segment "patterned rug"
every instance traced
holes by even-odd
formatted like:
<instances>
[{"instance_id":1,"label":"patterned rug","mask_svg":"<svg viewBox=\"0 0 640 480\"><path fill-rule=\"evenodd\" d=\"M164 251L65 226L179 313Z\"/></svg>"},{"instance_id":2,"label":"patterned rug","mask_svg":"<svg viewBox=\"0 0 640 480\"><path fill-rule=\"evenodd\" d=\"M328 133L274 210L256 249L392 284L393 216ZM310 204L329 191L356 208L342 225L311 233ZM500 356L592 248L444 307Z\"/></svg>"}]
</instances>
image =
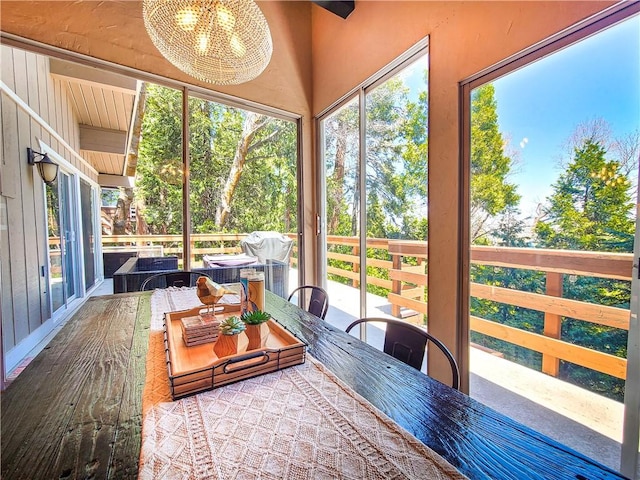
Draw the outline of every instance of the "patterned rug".
<instances>
[{"instance_id":1,"label":"patterned rug","mask_svg":"<svg viewBox=\"0 0 640 480\"><path fill-rule=\"evenodd\" d=\"M442 458L401 428L337 378L321 364L307 355L305 364L260 376L173 402L170 398L162 340L161 323L162 312L198 305L192 301L188 290L173 289L168 291L157 290L152 297L152 322L143 407L144 415L139 479L335 479L390 479L394 478L445 479L465 478Z\"/></svg>"}]
</instances>

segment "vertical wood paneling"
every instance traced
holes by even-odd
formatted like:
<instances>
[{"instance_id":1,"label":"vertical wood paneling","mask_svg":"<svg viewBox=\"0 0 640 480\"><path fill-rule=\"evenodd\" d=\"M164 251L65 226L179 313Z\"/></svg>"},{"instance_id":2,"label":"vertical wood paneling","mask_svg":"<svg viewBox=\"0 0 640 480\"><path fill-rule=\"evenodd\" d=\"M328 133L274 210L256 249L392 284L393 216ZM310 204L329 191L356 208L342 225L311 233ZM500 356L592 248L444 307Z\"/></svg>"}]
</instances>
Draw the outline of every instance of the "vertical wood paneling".
<instances>
[{"instance_id":1,"label":"vertical wood paneling","mask_svg":"<svg viewBox=\"0 0 640 480\"><path fill-rule=\"evenodd\" d=\"M42 315L42 310L43 291L40 273L41 258L40 253L42 249L41 245L44 240L41 236L42 230L38 231L38 220L43 218L42 211L44 207L43 202L37 200L42 198L44 186L39 174L34 171L33 167L26 167L34 172L32 185L24 184L24 200L23 207L25 219L25 251L31 252L27 259L27 288L29 300L29 329L30 333L40 327L45 320ZM38 68L38 55L31 53L27 53L27 61L26 80L28 101L30 106L37 112L41 112L39 79L37 74ZM36 121L27 116L30 125L26 130L29 135L28 143L39 150L37 141L40 136L40 127Z\"/></svg>"},{"instance_id":2,"label":"vertical wood paneling","mask_svg":"<svg viewBox=\"0 0 640 480\"><path fill-rule=\"evenodd\" d=\"M55 106L55 123L51 125L55 131L64 137L64 133L62 130L63 119L62 110L62 105L60 92L63 91L59 80L55 79L53 81L53 98ZM55 151L60 151L61 147L56 139Z\"/></svg>"},{"instance_id":3,"label":"vertical wood paneling","mask_svg":"<svg viewBox=\"0 0 640 480\"><path fill-rule=\"evenodd\" d=\"M44 188L44 183L39 181L39 175L35 175L31 193L33 202L32 224L35 231L35 238L32 244L33 260L36 271L29 275L30 282L28 286L32 299L30 299L35 310L30 310L30 326L32 331L42 325L48 316L48 306L46 277L41 276L41 267L45 265L47 250L45 221ZM32 53L27 53L27 64L29 104L42 118L43 110L48 112L46 100L42 95L43 89L41 85L47 79L41 71L46 66L43 62L43 57ZM42 139L42 128L35 120L31 119L30 124L31 144L36 147L38 139ZM29 218L29 213L25 211L25 215ZM27 271L32 272L28 264Z\"/></svg>"},{"instance_id":4,"label":"vertical wood paneling","mask_svg":"<svg viewBox=\"0 0 640 480\"><path fill-rule=\"evenodd\" d=\"M104 104L106 111L107 117L111 128L119 130L125 130L124 126L118 121L117 112L113 92L105 91L103 90L105 96L104 100Z\"/></svg>"},{"instance_id":5,"label":"vertical wood paneling","mask_svg":"<svg viewBox=\"0 0 640 480\"><path fill-rule=\"evenodd\" d=\"M50 75L48 75L49 69L49 63L47 66L47 80L46 82L47 98L49 114L49 125L55 128L56 109L55 100L55 89L54 82ZM55 149L58 143L50 135L48 144Z\"/></svg>"},{"instance_id":6,"label":"vertical wood paneling","mask_svg":"<svg viewBox=\"0 0 640 480\"><path fill-rule=\"evenodd\" d=\"M71 132L69 126L69 119L68 110L69 110L66 97L66 89L63 83L59 81L56 81L57 89L56 93L61 114L60 124L55 128L67 142L69 145L71 137ZM66 158L66 149L61 144L59 153ZM71 163L76 164L75 159L70 159Z\"/></svg>"},{"instance_id":7,"label":"vertical wood paneling","mask_svg":"<svg viewBox=\"0 0 640 480\"><path fill-rule=\"evenodd\" d=\"M75 91L78 87L78 85L71 82L65 81L64 83L67 89L70 93L69 95L70 99L71 107L75 112L80 119L82 118L82 114L84 107L80 102L79 104L79 98Z\"/></svg>"},{"instance_id":8,"label":"vertical wood paneling","mask_svg":"<svg viewBox=\"0 0 640 480\"><path fill-rule=\"evenodd\" d=\"M115 106L117 114L117 117L125 116L131 112L127 112L125 100L123 95L119 95L116 97ZM125 129L123 130L128 130L128 125Z\"/></svg>"},{"instance_id":9,"label":"vertical wood paneling","mask_svg":"<svg viewBox=\"0 0 640 480\"><path fill-rule=\"evenodd\" d=\"M0 196L0 240L2 247L0 251L0 274L3 279L3 287L0 293L2 300L2 336L3 352L9 351L15 344L13 292L14 288L11 279L11 247L9 234L8 203L10 197ZM14 151L17 151L17 140L16 107L5 95L1 95L0 101L1 107L1 117L0 124L3 133L2 150L2 170L1 175L5 186L12 185L11 198L15 198L16 192L16 173L17 162L11 161ZM2 79L9 88L13 88L14 84L13 63L13 52L7 47L1 46L2 70ZM3 188L2 195L8 195L8 188Z\"/></svg>"},{"instance_id":10,"label":"vertical wood paneling","mask_svg":"<svg viewBox=\"0 0 640 480\"><path fill-rule=\"evenodd\" d=\"M50 117L49 106L47 96L49 78L48 67L49 63L47 58L39 55L37 57L37 70L38 92L38 107L36 111L45 122L50 123Z\"/></svg>"},{"instance_id":11,"label":"vertical wood paneling","mask_svg":"<svg viewBox=\"0 0 640 480\"><path fill-rule=\"evenodd\" d=\"M2 110L6 118L3 117L3 122L8 125L4 135L4 140L2 145L3 153L1 161L2 163L2 174L0 177L0 194L13 198L18 194L17 189L17 162L12 161L12 152L9 147L13 146L17 143L17 139L13 138L17 135L17 130L9 128L9 124L14 120L15 114L15 106L3 94L2 101L6 108ZM13 50L5 46L0 46L1 54L0 60L3 66L2 71L2 80L9 88L14 89L15 83L13 69Z\"/></svg>"},{"instance_id":12,"label":"vertical wood paneling","mask_svg":"<svg viewBox=\"0 0 640 480\"><path fill-rule=\"evenodd\" d=\"M18 163L16 183L18 195L13 199L7 199L9 238L11 253L11 275L10 280L13 286L13 319L15 336L14 346L29 335L29 303L26 286L27 282L26 258L25 243L27 239L24 230L24 200L22 190L23 184L28 181L22 177L29 176L32 172L28 171L26 163L26 151L22 158L24 159L24 165L20 164L20 145L28 145L29 135L24 141L24 136L21 132L20 128L28 128L28 119L24 120L27 114L14 107L15 120L10 128L14 128L17 133L16 141L11 160ZM15 79L14 90L21 98L25 99L24 83L26 57L25 52L15 49L13 55L14 75Z\"/></svg>"},{"instance_id":13,"label":"vertical wood paneling","mask_svg":"<svg viewBox=\"0 0 640 480\"><path fill-rule=\"evenodd\" d=\"M96 125L106 125L110 128L115 128L115 126L110 124L107 109L107 107L104 95L104 90L95 88L93 90L96 103L95 108L96 106L97 114L100 122Z\"/></svg>"},{"instance_id":14,"label":"vertical wood paneling","mask_svg":"<svg viewBox=\"0 0 640 480\"><path fill-rule=\"evenodd\" d=\"M9 240L7 210L7 202L5 197L0 196L0 244L2 245L0 249L0 276L4 279L2 283L3 287L0 292L2 307L2 342L3 352L9 351L15 344L15 337L13 321L13 287L10 281L11 275L11 253Z\"/></svg>"},{"instance_id":15,"label":"vertical wood paneling","mask_svg":"<svg viewBox=\"0 0 640 480\"><path fill-rule=\"evenodd\" d=\"M25 268L23 286L27 303L28 316L24 318L15 318L17 332L19 329L18 324L27 323L27 336L37 329L42 323L40 316L40 301L39 280L36 274L39 268L36 248L34 244L37 240L34 218L35 214L34 189L36 182L43 182L34 167L28 166L26 159L26 146L31 146L39 150L34 137L31 133L31 117L19 108L18 115L19 169L21 173L23 247L25 259ZM20 52L20 56L16 55L15 71L16 87L15 91L18 96L30 105L37 99L37 87L30 72L35 71L35 57L33 53ZM18 343L24 338L17 338ZM37 75L34 79L37 83Z\"/></svg>"}]
</instances>

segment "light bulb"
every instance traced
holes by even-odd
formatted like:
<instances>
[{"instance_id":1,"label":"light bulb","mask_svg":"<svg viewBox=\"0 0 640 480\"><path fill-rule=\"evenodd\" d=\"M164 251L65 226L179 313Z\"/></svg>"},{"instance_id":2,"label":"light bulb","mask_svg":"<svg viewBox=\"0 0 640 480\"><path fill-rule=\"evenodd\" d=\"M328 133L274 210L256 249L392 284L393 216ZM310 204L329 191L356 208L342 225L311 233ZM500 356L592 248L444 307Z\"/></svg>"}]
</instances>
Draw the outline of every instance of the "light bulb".
<instances>
[{"instance_id":1,"label":"light bulb","mask_svg":"<svg viewBox=\"0 0 640 480\"><path fill-rule=\"evenodd\" d=\"M204 33L200 33L198 36L198 50L200 54L205 54L207 51L209 40L209 39L208 35Z\"/></svg>"},{"instance_id":2,"label":"light bulb","mask_svg":"<svg viewBox=\"0 0 640 480\"><path fill-rule=\"evenodd\" d=\"M224 29L227 34L231 34L235 25L235 17L231 11L225 6L221 4L217 4L216 9L217 21L220 26Z\"/></svg>"},{"instance_id":3,"label":"light bulb","mask_svg":"<svg viewBox=\"0 0 640 480\"><path fill-rule=\"evenodd\" d=\"M246 48L244 44L240 38L235 33L231 35L230 43L230 47L232 52L239 58L245 57L246 52Z\"/></svg>"},{"instance_id":4,"label":"light bulb","mask_svg":"<svg viewBox=\"0 0 640 480\"><path fill-rule=\"evenodd\" d=\"M180 10L176 15L176 21L178 25L182 30L187 31L193 31L198 20L198 12L192 7L190 6Z\"/></svg>"}]
</instances>

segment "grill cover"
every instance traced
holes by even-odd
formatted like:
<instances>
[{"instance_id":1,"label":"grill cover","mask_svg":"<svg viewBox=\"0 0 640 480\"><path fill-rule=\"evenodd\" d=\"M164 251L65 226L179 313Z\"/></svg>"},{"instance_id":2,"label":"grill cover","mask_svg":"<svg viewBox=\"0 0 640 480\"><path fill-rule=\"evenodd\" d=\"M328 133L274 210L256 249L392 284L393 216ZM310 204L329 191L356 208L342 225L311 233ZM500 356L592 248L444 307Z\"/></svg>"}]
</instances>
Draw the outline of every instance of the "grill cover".
<instances>
[{"instance_id":1,"label":"grill cover","mask_svg":"<svg viewBox=\"0 0 640 480\"><path fill-rule=\"evenodd\" d=\"M291 239L277 232L269 231L255 231L248 235L245 239L241 240L240 245L244 253L251 256L257 257L259 263L265 263L267 259L277 260L288 264L293 242Z\"/></svg>"}]
</instances>

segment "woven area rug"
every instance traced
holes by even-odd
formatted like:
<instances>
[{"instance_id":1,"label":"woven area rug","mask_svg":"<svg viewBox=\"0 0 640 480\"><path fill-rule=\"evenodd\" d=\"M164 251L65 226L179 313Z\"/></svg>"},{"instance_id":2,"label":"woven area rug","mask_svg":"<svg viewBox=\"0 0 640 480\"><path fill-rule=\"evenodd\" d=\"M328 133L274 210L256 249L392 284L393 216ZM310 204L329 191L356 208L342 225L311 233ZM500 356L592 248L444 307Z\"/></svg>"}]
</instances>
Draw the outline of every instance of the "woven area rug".
<instances>
[{"instance_id":1,"label":"woven area rug","mask_svg":"<svg viewBox=\"0 0 640 480\"><path fill-rule=\"evenodd\" d=\"M143 407L142 451L139 478L153 480L165 479L387 479L398 478L433 479L454 479L466 478L438 455L401 428L337 378L321 364L308 355L305 364L245 380L210 391L172 402L170 398L162 338L162 315L166 311L188 308L199 304L195 293L187 289L169 289L155 291L152 298L152 320Z\"/></svg>"}]
</instances>

